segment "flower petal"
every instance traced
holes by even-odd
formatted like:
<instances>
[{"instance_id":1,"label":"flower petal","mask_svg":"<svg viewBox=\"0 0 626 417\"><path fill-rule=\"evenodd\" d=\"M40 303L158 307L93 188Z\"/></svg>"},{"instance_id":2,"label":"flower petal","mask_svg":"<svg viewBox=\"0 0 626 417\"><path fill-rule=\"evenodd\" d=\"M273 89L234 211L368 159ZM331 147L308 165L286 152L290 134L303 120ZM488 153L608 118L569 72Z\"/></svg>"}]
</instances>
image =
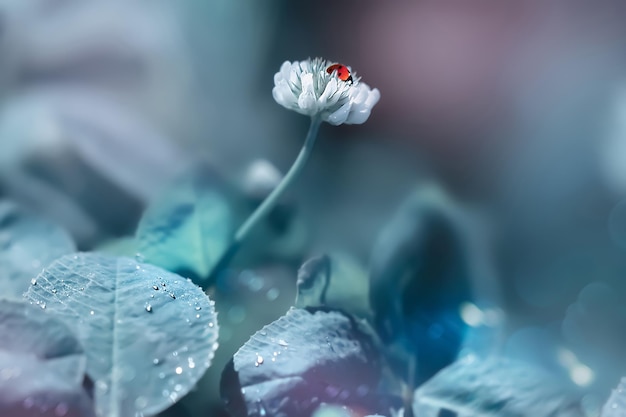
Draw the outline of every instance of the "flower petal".
<instances>
[{"instance_id":1,"label":"flower petal","mask_svg":"<svg viewBox=\"0 0 626 417\"><path fill-rule=\"evenodd\" d=\"M344 123L348 117L350 112L351 107L351 103L349 101L343 105L337 110L326 117L325 120L329 123L333 125L339 125Z\"/></svg>"},{"instance_id":2,"label":"flower petal","mask_svg":"<svg viewBox=\"0 0 626 417\"><path fill-rule=\"evenodd\" d=\"M279 72L274 75L274 87L271 94L278 103L287 108L309 116L322 115L323 120L334 125L338 125L343 123L354 124L362 123L367 120L372 108L379 100L380 94L377 89L371 89L367 84L359 82L359 78L353 72L354 83L341 81L337 78L336 74L328 74L327 69L331 62L318 58L312 60L296 61L292 62L286 61L281 65Z\"/></svg>"},{"instance_id":3,"label":"flower petal","mask_svg":"<svg viewBox=\"0 0 626 417\"><path fill-rule=\"evenodd\" d=\"M317 102L314 89L313 82L313 74L304 74L301 79L302 85L302 92L298 98L298 106L302 109L304 114L308 114L312 115L317 113Z\"/></svg>"}]
</instances>

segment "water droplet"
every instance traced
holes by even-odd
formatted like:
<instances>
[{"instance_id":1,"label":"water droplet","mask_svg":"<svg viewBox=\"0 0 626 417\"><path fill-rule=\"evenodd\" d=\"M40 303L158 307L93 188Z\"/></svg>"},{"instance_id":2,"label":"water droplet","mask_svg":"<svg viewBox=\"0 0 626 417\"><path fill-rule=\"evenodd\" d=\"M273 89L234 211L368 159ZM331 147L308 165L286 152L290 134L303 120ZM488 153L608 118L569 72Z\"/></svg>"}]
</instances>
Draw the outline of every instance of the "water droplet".
<instances>
[{"instance_id":1,"label":"water droplet","mask_svg":"<svg viewBox=\"0 0 626 417\"><path fill-rule=\"evenodd\" d=\"M279 297L280 293L279 289L277 288L270 288L266 293L266 297L269 301L273 301L277 299Z\"/></svg>"},{"instance_id":2,"label":"water droplet","mask_svg":"<svg viewBox=\"0 0 626 417\"><path fill-rule=\"evenodd\" d=\"M196 311L200 311L201 309L201 307L200 306L196 306L195 309Z\"/></svg>"},{"instance_id":3,"label":"water droplet","mask_svg":"<svg viewBox=\"0 0 626 417\"><path fill-rule=\"evenodd\" d=\"M241 388L241 390L240 390L242 395L245 395L246 391L245 392L245 388Z\"/></svg>"},{"instance_id":4,"label":"water droplet","mask_svg":"<svg viewBox=\"0 0 626 417\"><path fill-rule=\"evenodd\" d=\"M54 288L50 291L54 294L58 293L56 292L58 291Z\"/></svg>"},{"instance_id":5,"label":"water droplet","mask_svg":"<svg viewBox=\"0 0 626 417\"><path fill-rule=\"evenodd\" d=\"M277 360L275 359L277 358L273 357L271 358L272 362L275 362Z\"/></svg>"},{"instance_id":6,"label":"water droplet","mask_svg":"<svg viewBox=\"0 0 626 417\"><path fill-rule=\"evenodd\" d=\"M37 286L37 280L38 279L35 278L31 279L31 285L35 286L36 284Z\"/></svg>"},{"instance_id":7,"label":"water droplet","mask_svg":"<svg viewBox=\"0 0 626 417\"><path fill-rule=\"evenodd\" d=\"M194 359L190 357L189 359L188 357L188 367L191 369L195 368L195 363Z\"/></svg>"},{"instance_id":8,"label":"water droplet","mask_svg":"<svg viewBox=\"0 0 626 417\"><path fill-rule=\"evenodd\" d=\"M159 289L159 287L155 285L152 286L153 289L158 291Z\"/></svg>"},{"instance_id":9,"label":"water droplet","mask_svg":"<svg viewBox=\"0 0 626 417\"><path fill-rule=\"evenodd\" d=\"M264 360L265 359L261 356L257 354L256 362L258 365L263 364Z\"/></svg>"},{"instance_id":10,"label":"water droplet","mask_svg":"<svg viewBox=\"0 0 626 417\"><path fill-rule=\"evenodd\" d=\"M213 328L214 327L214 323L213 322L209 322L208 327Z\"/></svg>"},{"instance_id":11,"label":"water droplet","mask_svg":"<svg viewBox=\"0 0 626 417\"><path fill-rule=\"evenodd\" d=\"M182 367L178 366L180 367L176 367L175 369L175 373L179 375L182 374L183 370Z\"/></svg>"},{"instance_id":12,"label":"water droplet","mask_svg":"<svg viewBox=\"0 0 626 417\"><path fill-rule=\"evenodd\" d=\"M90 312L90 315L94 315L95 313L92 309Z\"/></svg>"},{"instance_id":13,"label":"water droplet","mask_svg":"<svg viewBox=\"0 0 626 417\"><path fill-rule=\"evenodd\" d=\"M157 358L154 358L152 362L155 365L159 365L161 362L161 360Z\"/></svg>"},{"instance_id":14,"label":"water droplet","mask_svg":"<svg viewBox=\"0 0 626 417\"><path fill-rule=\"evenodd\" d=\"M68 405L64 403L60 403L55 407L54 411L55 415L59 417L63 417L64 416L68 413L69 409Z\"/></svg>"},{"instance_id":15,"label":"water droplet","mask_svg":"<svg viewBox=\"0 0 626 417\"><path fill-rule=\"evenodd\" d=\"M145 408L148 404L148 400L146 397L140 396L136 398L135 402L135 406L137 409L141 409Z\"/></svg>"},{"instance_id":16,"label":"water droplet","mask_svg":"<svg viewBox=\"0 0 626 417\"><path fill-rule=\"evenodd\" d=\"M149 304L147 304L145 308L146 311L150 313L154 310L153 309L151 305Z\"/></svg>"},{"instance_id":17,"label":"water droplet","mask_svg":"<svg viewBox=\"0 0 626 417\"><path fill-rule=\"evenodd\" d=\"M278 342L279 345L285 347L289 346L288 345L288 342L284 341L286 340L280 339Z\"/></svg>"},{"instance_id":18,"label":"water droplet","mask_svg":"<svg viewBox=\"0 0 626 417\"><path fill-rule=\"evenodd\" d=\"M161 284L159 284L163 287L166 287L166 283L165 282L161 282Z\"/></svg>"},{"instance_id":19,"label":"water droplet","mask_svg":"<svg viewBox=\"0 0 626 417\"><path fill-rule=\"evenodd\" d=\"M195 318L196 316L196 319L200 319L201 315L200 314L196 314Z\"/></svg>"},{"instance_id":20,"label":"water droplet","mask_svg":"<svg viewBox=\"0 0 626 417\"><path fill-rule=\"evenodd\" d=\"M46 304L45 302L41 302L40 306L42 308L40 309L44 309L46 308Z\"/></svg>"},{"instance_id":21,"label":"water droplet","mask_svg":"<svg viewBox=\"0 0 626 417\"><path fill-rule=\"evenodd\" d=\"M263 417L266 415L266 410L263 406L261 401L259 401L258 404L258 411L260 416Z\"/></svg>"},{"instance_id":22,"label":"water droplet","mask_svg":"<svg viewBox=\"0 0 626 417\"><path fill-rule=\"evenodd\" d=\"M182 390L182 388L183 388L181 384L177 384L174 386L174 390L178 392Z\"/></svg>"},{"instance_id":23,"label":"water droplet","mask_svg":"<svg viewBox=\"0 0 626 417\"><path fill-rule=\"evenodd\" d=\"M109 387L107 383L103 381L97 381L96 384L96 390L105 393L107 393L109 389Z\"/></svg>"},{"instance_id":24,"label":"water droplet","mask_svg":"<svg viewBox=\"0 0 626 417\"><path fill-rule=\"evenodd\" d=\"M176 296L172 293L170 292L169 294L172 299L176 299Z\"/></svg>"}]
</instances>

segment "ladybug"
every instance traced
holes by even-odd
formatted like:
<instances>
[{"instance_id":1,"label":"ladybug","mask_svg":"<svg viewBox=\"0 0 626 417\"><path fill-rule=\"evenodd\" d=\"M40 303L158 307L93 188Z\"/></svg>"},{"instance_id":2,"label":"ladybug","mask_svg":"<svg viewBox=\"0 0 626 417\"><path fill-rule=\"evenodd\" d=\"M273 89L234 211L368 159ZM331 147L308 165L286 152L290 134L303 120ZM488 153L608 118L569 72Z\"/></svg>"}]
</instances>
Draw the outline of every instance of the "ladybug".
<instances>
[{"instance_id":1,"label":"ladybug","mask_svg":"<svg viewBox=\"0 0 626 417\"><path fill-rule=\"evenodd\" d=\"M337 77L341 80L346 82L350 82L352 84L353 80L352 76L348 67L342 64L337 63L331 65L326 69L327 73L331 74L335 71L336 71Z\"/></svg>"}]
</instances>

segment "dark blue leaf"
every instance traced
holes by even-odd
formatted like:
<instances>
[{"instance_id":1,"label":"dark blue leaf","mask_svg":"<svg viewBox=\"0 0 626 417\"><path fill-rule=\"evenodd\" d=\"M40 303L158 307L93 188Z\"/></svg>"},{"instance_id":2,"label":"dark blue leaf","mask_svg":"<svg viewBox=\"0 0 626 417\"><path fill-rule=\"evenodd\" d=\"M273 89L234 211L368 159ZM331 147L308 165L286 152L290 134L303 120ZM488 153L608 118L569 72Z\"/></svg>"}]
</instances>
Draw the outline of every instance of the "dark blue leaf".
<instances>
[{"instance_id":1,"label":"dark blue leaf","mask_svg":"<svg viewBox=\"0 0 626 417\"><path fill-rule=\"evenodd\" d=\"M85 417L94 415L92 402L83 385L85 375L86 359L82 347L66 325L37 308L25 303L1 300L0 305L0 415L16 417L21 416L68 416Z\"/></svg>"},{"instance_id":2,"label":"dark blue leaf","mask_svg":"<svg viewBox=\"0 0 626 417\"><path fill-rule=\"evenodd\" d=\"M160 412L187 393L197 382L209 366L217 345L217 324L213 304L202 290L188 280L152 265L140 263L130 258L119 258L97 254L84 253L66 256L56 261L40 274L27 293L29 300L64 321L75 329L87 355L87 373L95 383L95 402L98 415L110 417L132 416L136 413L150 415Z\"/></svg>"},{"instance_id":3,"label":"dark blue leaf","mask_svg":"<svg viewBox=\"0 0 626 417\"><path fill-rule=\"evenodd\" d=\"M291 309L287 314L256 333L249 340L235 355L222 374L221 393L227 408L233 417L256 416L309 416L322 402L331 403L367 410L369 414L387 410L386 397L378 394L382 373L381 359L369 335L363 331L355 320L342 313L334 311Z\"/></svg>"},{"instance_id":4,"label":"dark blue leaf","mask_svg":"<svg viewBox=\"0 0 626 417\"><path fill-rule=\"evenodd\" d=\"M454 361L466 338L470 324L461 315L463 306L475 306L480 303L475 294L484 296L493 291L491 278L483 258L480 254L480 246L471 234L471 226L465 213L437 187L425 187L419 189L407 200L384 230L374 247L371 263L371 273L370 300L375 317L375 325L384 341L400 347L398 351L404 351L404 357L395 363L397 370L413 383L423 382L439 370ZM406 364L407 356L416 358L417 369Z\"/></svg>"},{"instance_id":5,"label":"dark blue leaf","mask_svg":"<svg viewBox=\"0 0 626 417\"><path fill-rule=\"evenodd\" d=\"M22 300L22 295L28 288L32 279L46 266L54 260L61 256L75 251L75 246L70 236L64 230L45 219L39 217L11 202L6 200L0 202L0 283L2 290L0 297L18 300Z\"/></svg>"}]
</instances>

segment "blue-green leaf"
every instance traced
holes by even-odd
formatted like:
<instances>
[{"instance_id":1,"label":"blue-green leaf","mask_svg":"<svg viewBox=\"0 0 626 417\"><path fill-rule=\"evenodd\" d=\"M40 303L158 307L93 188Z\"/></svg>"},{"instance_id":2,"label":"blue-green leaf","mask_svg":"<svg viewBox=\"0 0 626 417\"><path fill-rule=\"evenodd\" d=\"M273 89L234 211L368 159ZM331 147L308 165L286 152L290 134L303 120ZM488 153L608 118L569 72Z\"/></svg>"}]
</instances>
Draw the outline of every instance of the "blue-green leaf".
<instances>
[{"instance_id":1,"label":"blue-green leaf","mask_svg":"<svg viewBox=\"0 0 626 417\"><path fill-rule=\"evenodd\" d=\"M93 404L82 384L85 374L86 357L78 341L66 325L40 310L28 304L5 300L0 300L0 416L40 416L49 415L86 416L93 416Z\"/></svg>"},{"instance_id":2,"label":"blue-green leaf","mask_svg":"<svg viewBox=\"0 0 626 417\"><path fill-rule=\"evenodd\" d=\"M603 407L601 413L601 417L624 417L626 414L626 378L622 378L619 383L618 387L613 390L609 398Z\"/></svg>"},{"instance_id":3,"label":"blue-green leaf","mask_svg":"<svg viewBox=\"0 0 626 417\"><path fill-rule=\"evenodd\" d=\"M362 318L370 318L372 314L369 305L369 279L367 271L357 260L344 253L334 253L313 258L303 264L298 273L298 291L296 306L300 308L313 307L326 307L343 310L349 313Z\"/></svg>"},{"instance_id":4,"label":"blue-green leaf","mask_svg":"<svg viewBox=\"0 0 626 417\"><path fill-rule=\"evenodd\" d=\"M147 262L184 275L188 275L201 280L207 277L221 256L229 246L233 231L233 222L231 209L224 188L214 174L206 170L199 169L190 172L180 178L152 203L142 217L136 234L139 252Z\"/></svg>"},{"instance_id":5,"label":"blue-green leaf","mask_svg":"<svg viewBox=\"0 0 626 417\"><path fill-rule=\"evenodd\" d=\"M68 233L45 219L39 217L11 202L6 200L0 202L0 285L3 291L0 297L10 299L21 300L23 293L27 290L31 280L46 266L58 257L75 251L74 243Z\"/></svg>"},{"instance_id":6,"label":"blue-green leaf","mask_svg":"<svg viewBox=\"0 0 626 417\"><path fill-rule=\"evenodd\" d=\"M423 417L437 417L443 415L450 415L484 417L583 417L584 415L578 399L561 386L551 375L526 363L513 361L502 358L494 358L481 360L473 356L468 356L447 367L414 392L413 415Z\"/></svg>"},{"instance_id":7,"label":"blue-green leaf","mask_svg":"<svg viewBox=\"0 0 626 417\"><path fill-rule=\"evenodd\" d=\"M66 256L56 261L40 274L26 294L30 301L60 318L75 329L87 355L87 373L95 382L95 402L98 415L110 417L132 416L136 414L151 415L162 411L188 392L208 368L216 348L217 326L213 304L199 288L188 280L152 265L140 263L130 258L119 258L97 254L84 253Z\"/></svg>"}]
</instances>

